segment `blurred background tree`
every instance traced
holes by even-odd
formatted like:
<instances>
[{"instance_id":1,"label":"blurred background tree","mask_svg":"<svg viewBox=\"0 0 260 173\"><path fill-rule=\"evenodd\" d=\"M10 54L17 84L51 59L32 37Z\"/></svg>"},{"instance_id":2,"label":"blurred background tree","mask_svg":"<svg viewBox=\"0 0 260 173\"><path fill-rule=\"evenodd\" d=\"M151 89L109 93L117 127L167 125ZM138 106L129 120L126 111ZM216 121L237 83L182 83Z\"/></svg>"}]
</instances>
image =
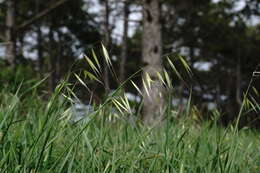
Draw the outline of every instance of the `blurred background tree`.
<instances>
[{"instance_id":1,"label":"blurred background tree","mask_svg":"<svg viewBox=\"0 0 260 173\"><path fill-rule=\"evenodd\" d=\"M107 46L118 80L113 77L103 62L102 65L105 87L87 80L85 81L95 93L97 100L101 100L106 88L107 94L140 68L144 66L142 58L142 53L146 44L142 40L143 33L147 31L143 26L144 22L142 16L142 1L124 0L30 0L23 1L8 0L1 0L0 5L0 55L1 61L0 65L1 87L25 80L42 78L49 74L48 81L45 85L45 90L51 93L59 81L70 71L81 74L84 69L90 69L81 54L92 57L92 49L96 52L98 59L102 62L102 52L101 43ZM244 93L260 60L260 2L256 0L213 0L161 0L160 20L162 37L161 45L162 49L161 61L165 62L166 55L171 59L176 55L181 55L187 60L193 72L193 79L185 82L177 80L176 74L171 73L167 66L164 66L172 76L176 94L174 98L179 108L188 99L190 87L193 91L192 96L194 105L202 112L202 116L207 115L207 111L217 108L223 113L221 120L224 125L234 120L240 108ZM244 125L249 125L253 121L255 126L260 126L257 113L244 119ZM79 87L75 87L82 100L88 100L91 94ZM123 89L137 98L138 94L132 86L128 85ZM253 83L256 89L260 90L260 79L255 78ZM132 80L141 87L141 74ZM147 40L147 45L156 38L156 34ZM71 78L72 82L76 82L76 78Z\"/></svg>"}]
</instances>

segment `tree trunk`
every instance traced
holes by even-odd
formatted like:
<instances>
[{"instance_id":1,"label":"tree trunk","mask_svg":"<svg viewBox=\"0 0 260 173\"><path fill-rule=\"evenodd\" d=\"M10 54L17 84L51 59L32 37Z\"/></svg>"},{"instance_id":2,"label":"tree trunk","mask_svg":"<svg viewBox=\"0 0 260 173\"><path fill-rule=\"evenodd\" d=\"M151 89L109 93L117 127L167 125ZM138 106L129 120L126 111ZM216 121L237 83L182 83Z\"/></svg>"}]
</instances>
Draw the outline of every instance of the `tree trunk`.
<instances>
[{"instance_id":1,"label":"tree trunk","mask_svg":"<svg viewBox=\"0 0 260 173\"><path fill-rule=\"evenodd\" d=\"M236 66L236 101L238 105L241 105L242 104L241 95L241 71L240 62L241 64L240 60L240 56L239 55ZM240 53L238 54L240 55Z\"/></svg>"},{"instance_id":2,"label":"tree trunk","mask_svg":"<svg viewBox=\"0 0 260 173\"><path fill-rule=\"evenodd\" d=\"M43 67L44 63L43 58L43 48L42 43L43 41L41 27L41 23L42 22L38 21L36 26L37 26L36 30L37 34L37 52L38 64L38 68L37 66L40 76L43 76ZM36 14L38 14L40 10L39 9L40 3L39 5L39 0L36 0Z\"/></svg>"},{"instance_id":3,"label":"tree trunk","mask_svg":"<svg viewBox=\"0 0 260 173\"><path fill-rule=\"evenodd\" d=\"M15 0L7 0L7 6L6 23L6 30L5 34L6 44L5 54L7 62L12 66L16 65L15 64L16 50L16 46L15 29Z\"/></svg>"},{"instance_id":4,"label":"tree trunk","mask_svg":"<svg viewBox=\"0 0 260 173\"><path fill-rule=\"evenodd\" d=\"M51 94L54 90L56 85L56 59L57 61L56 56L56 52L54 36L54 31L52 26L50 26L49 37L49 56L48 71L50 72L49 83L49 89Z\"/></svg>"},{"instance_id":5,"label":"tree trunk","mask_svg":"<svg viewBox=\"0 0 260 173\"><path fill-rule=\"evenodd\" d=\"M130 2L126 1L124 3L124 23L123 30L124 28L123 35L122 50L121 55L120 72L119 80L121 84L125 79L125 65L127 57L127 52L128 46L127 42L128 34L128 29L129 25L128 21L129 17L129 3Z\"/></svg>"},{"instance_id":6,"label":"tree trunk","mask_svg":"<svg viewBox=\"0 0 260 173\"><path fill-rule=\"evenodd\" d=\"M162 71L162 61L161 57L162 53L162 38L161 34L160 11L160 4L159 0L143 0L143 36L142 53L143 61L145 65L143 73L143 78L145 85L143 88L143 103L144 101L143 109L143 113L142 117L144 124L151 125L161 121L163 117L163 108L164 104L163 91L164 89L162 83L159 79L157 75L158 71L160 74ZM149 75L153 82L148 81L147 75Z\"/></svg>"},{"instance_id":7,"label":"tree trunk","mask_svg":"<svg viewBox=\"0 0 260 173\"><path fill-rule=\"evenodd\" d=\"M108 51L110 50L110 41L111 41L110 37L109 20L110 11L108 1L110 0L105 0L105 22L104 26L105 34L105 45ZM103 74L105 89L106 95L109 92L110 88L109 80L109 76L108 65L105 60L103 60L104 70L104 74Z\"/></svg>"},{"instance_id":8,"label":"tree trunk","mask_svg":"<svg viewBox=\"0 0 260 173\"><path fill-rule=\"evenodd\" d=\"M43 66L44 62L43 57L43 53L42 40L43 42L42 33L40 27L40 25L37 25L37 32L36 30L37 34L37 50L38 66L38 70L41 77L43 74Z\"/></svg>"},{"instance_id":9,"label":"tree trunk","mask_svg":"<svg viewBox=\"0 0 260 173\"><path fill-rule=\"evenodd\" d=\"M57 34L58 32L59 43L58 41L56 48L57 46L56 61L56 77L59 81L62 75L61 68L63 53L63 45L61 37L62 39L62 34L58 29Z\"/></svg>"}]
</instances>

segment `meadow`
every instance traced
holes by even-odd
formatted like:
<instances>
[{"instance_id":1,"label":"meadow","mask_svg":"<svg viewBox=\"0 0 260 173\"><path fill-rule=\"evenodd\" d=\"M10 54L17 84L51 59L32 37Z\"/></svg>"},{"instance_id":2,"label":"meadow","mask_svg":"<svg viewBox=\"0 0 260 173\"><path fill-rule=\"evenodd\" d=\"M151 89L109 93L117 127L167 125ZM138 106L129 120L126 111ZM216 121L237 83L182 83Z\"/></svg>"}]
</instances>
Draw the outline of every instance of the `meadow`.
<instances>
[{"instance_id":1,"label":"meadow","mask_svg":"<svg viewBox=\"0 0 260 173\"><path fill-rule=\"evenodd\" d=\"M130 115L125 111L114 113L110 111L114 104L111 104L117 96L112 94L100 105L96 105L91 113L84 119L76 122L71 121L70 102L66 99L61 99L66 84L60 84L50 98L44 101L38 96L36 91L40 82L23 92L18 89L14 94L7 89L3 89L0 96L0 172L14 173L18 172L31 173L45 173L50 172L61 173L112 172L129 172L137 173L146 172L199 173L260 173L260 136L258 131L248 128L239 129L234 125L223 127L219 125L217 120L219 116L217 111L213 112L215 119L198 123L191 118L192 110L181 118L171 120L173 111L167 111L167 117L163 125L150 127L144 126L137 120L133 122L129 122L129 116L135 116L134 114Z\"/></svg>"}]
</instances>

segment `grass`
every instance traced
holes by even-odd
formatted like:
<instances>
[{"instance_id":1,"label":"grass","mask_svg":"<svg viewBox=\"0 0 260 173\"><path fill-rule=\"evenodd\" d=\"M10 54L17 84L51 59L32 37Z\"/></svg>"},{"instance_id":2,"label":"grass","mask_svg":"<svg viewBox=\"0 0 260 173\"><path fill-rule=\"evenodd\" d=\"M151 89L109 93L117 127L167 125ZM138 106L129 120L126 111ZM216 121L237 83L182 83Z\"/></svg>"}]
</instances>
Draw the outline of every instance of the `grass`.
<instances>
[{"instance_id":1,"label":"grass","mask_svg":"<svg viewBox=\"0 0 260 173\"><path fill-rule=\"evenodd\" d=\"M50 172L61 173L100 172L133 172L137 173L158 172L175 172L182 173L186 172L211 173L256 173L260 172L260 140L259 133L255 131L247 129L242 129L237 132L234 127L222 128L217 125L216 121L209 122L205 122L199 125L195 123L187 117L174 122L167 121L165 126L153 128L144 127L138 123L134 124L129 123L126 119L118 118L117 121L109 121L109 112L105 111L111 108L111 104L105 104L95 108L96 111L91 114L89 120L76 123L72 123L69 118L67 102L60 99L62 89L58 88L48 102L42 102L35 94L25 99L19 92L12 94L5 91L1 92L0 117L0 172L8 172L12 173L19 172L29 173L38 172L44 173Z\"/></svg>"}]
</instances>

